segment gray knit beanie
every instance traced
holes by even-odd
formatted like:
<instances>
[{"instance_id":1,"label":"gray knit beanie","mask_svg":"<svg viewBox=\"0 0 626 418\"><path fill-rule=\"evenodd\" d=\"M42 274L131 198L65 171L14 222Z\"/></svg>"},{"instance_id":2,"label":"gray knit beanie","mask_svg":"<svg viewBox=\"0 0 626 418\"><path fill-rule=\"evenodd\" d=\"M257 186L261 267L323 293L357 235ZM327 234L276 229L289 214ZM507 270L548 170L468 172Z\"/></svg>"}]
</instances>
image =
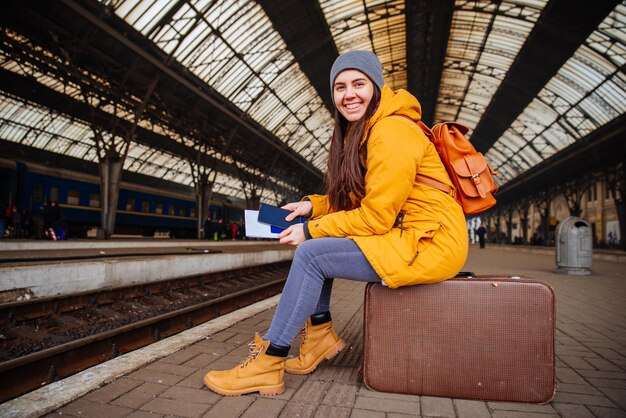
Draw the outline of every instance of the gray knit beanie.
<instances>
[{"instance_id":1,"label":"gray knit beanie","mask_svg":"<svg viewBox=\"0 0 626 418\"><path fill-rule=\"evenodd\" d=\"M357 50L344 53L336 59L331 69L330 74L331 98L334 97L333 92L333 85L336 78L340 72L349 69L354 69L360 71L368 76L375 85L381 90L384 83L384 79L382 70L382 66L377 56L373 52L362 50Z\"/></svg>"}]
</instances>

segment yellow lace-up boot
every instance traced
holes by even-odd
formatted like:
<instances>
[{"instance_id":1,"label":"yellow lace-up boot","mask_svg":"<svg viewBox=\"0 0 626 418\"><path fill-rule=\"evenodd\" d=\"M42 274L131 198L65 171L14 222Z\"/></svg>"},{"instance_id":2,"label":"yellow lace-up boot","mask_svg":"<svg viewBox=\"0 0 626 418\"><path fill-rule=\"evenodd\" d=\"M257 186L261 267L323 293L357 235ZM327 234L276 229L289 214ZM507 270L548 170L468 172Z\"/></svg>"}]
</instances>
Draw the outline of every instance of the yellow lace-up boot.
<instances>
[{"instance_id":1,"label":"yellow lace-up boot","mask_svg":"<svg viewBox=\"0 0 626 418\"><path fill-rule=\"evenodd\" d=\"M205 375L203 381L208 388L219 394L227 396L236 396L248 393L257 392L262 395L277 395L285 392L284 375L284 366L288 349L279 356L267 354L270 342L262 339L257 332L253 342L249 343L250 349L248 357L233 369L222 371L211 371Z\"/></svg>"},{"instance_id":2,"label":"yellow lace-up boot","mask_svg":"<svg viewBox=\"0 0 626 418\"><path fill-rule=\"evenodd\" d=\"M314 371L321 361L325 359L331 359L345 347L345 343L337 334L332 327L332 324L329 311L321 314L312 315L307 321L302 330L302 337L299 352L299 357L286 360L285 371L291 374L308 374Z\"/></svg>"}]
</instances>

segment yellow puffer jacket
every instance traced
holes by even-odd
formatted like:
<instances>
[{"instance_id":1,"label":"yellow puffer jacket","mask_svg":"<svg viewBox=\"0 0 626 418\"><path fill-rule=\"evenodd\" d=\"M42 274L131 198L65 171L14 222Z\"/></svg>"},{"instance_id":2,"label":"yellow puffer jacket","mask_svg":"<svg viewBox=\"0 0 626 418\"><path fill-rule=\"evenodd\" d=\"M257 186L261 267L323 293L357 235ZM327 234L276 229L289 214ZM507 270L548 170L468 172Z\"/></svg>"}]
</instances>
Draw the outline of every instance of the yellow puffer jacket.
<instances>
[{"instance_id":1,"label":"yellow puffer jacket","mask_svg":"<svg viewBox=\"0 0 626 418\"><path fill-rule=\"evenodd\" d=\"M328 199L326 195L311 195L306 197L314 203L311 219L307 224L311 238L328 237L346 237L354 240L383 281L390 287L439 282L452 277L461 269L466 260L468 249L468 238L464 214L460 205L450 196L443 192L415 182L415 176L417 172L452 186L448 175L433 145L413 121L418 121L421 116L421 108L417 99L405 90L392 91L388 86L383 86L380 105L367 126L363 141L367 141L367 171L365 177L365 195L356 209L330 213ZM402 223L393 226L400 211L404 212Z\"/></svg>"}]
</instances>

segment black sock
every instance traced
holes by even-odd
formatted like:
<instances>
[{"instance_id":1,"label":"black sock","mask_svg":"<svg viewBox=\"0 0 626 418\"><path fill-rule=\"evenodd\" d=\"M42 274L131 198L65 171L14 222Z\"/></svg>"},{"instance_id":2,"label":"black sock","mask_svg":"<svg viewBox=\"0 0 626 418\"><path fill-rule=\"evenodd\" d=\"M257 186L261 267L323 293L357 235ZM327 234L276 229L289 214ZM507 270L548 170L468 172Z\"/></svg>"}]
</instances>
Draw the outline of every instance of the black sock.
<instances>
[{"instance_id":1,"label":"black sock","mask_svg":"<svg viewBox=\"0 0 626 418\"><path fill-rule=\"evenodd\" d=\"M310 316L312 325L314 326L329 322L331 321L331 315L329 311L328 311L320 313L314 314Z\"/></svg>"},{"instance_id":2,"label":"black sock","mask_svg":"<svg viewBox=\"0 0 626 418\"><path fill-rule=\"evenodd\" d=\"M275 345L274 343L270 343L266 351L267 356L268 355L280 357L287 357L288 353L290 349L290 346L283 346Z\"/></svg>"}]
</instances>

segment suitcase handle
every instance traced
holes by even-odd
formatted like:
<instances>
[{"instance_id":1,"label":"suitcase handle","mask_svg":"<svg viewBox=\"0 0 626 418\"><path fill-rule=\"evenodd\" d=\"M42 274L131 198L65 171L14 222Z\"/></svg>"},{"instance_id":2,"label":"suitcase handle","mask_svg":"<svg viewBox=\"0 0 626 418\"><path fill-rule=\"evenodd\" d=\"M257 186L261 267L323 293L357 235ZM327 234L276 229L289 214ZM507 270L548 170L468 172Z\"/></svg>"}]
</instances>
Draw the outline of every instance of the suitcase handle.
<instances>
[{"instance_id":1,"label":"suitcase handle","mask_svg":"<svg viewBox=\"0 0 626 418\"><path fill-rule=\"evenodd\" d=\"M478 276L473 272L466 271L462 271L456 274L455 278L477 278Z\"/></svg>"}]
</instances>

